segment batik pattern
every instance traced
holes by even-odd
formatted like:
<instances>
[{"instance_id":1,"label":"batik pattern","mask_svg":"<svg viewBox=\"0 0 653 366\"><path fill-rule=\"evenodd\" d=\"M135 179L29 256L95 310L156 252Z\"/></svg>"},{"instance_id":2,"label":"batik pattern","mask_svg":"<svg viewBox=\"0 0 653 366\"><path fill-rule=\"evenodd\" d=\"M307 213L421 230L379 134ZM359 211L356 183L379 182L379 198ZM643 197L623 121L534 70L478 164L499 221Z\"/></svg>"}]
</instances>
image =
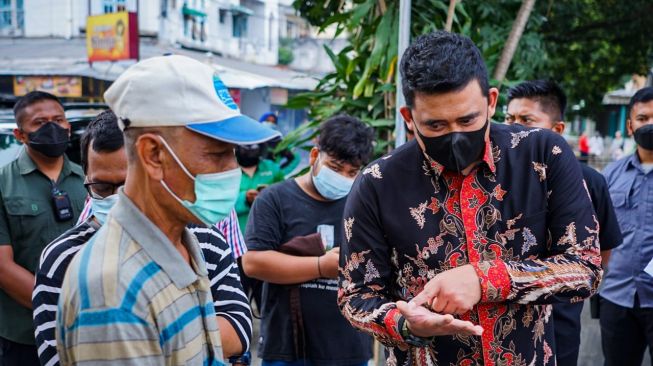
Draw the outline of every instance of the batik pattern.
<instances>
[{"instance_id":1,"label":"batik pattern","mask_svg":"<svg viewBox=\"0 0 653 366\"><path fill-rule=\"evenodd\" d=\"M387 363L391 365L548 365L555 363L550 303L579 301L595 293L602 275L597 237L598 225L583 184L580 169L574 155L562 138L547 131L492 124L490 137L481 163L467 176L445 171L441 165L424 155L414 142L395 150L392 157L376 161L381 179L365 174L358 179L349 197L344 216L346 232L341 249L339 304L344 315L353 325L373 335L387 346ZM412 348L403 340L397 327L401 316L394 303L399 300L408 301L420 292L428 281L439 273L466 264L472 264L479 278L483 297L473 310L459 317L481 325L485 329L482 336L438 336L429 348Z\"/></svg>"}]
</instances>

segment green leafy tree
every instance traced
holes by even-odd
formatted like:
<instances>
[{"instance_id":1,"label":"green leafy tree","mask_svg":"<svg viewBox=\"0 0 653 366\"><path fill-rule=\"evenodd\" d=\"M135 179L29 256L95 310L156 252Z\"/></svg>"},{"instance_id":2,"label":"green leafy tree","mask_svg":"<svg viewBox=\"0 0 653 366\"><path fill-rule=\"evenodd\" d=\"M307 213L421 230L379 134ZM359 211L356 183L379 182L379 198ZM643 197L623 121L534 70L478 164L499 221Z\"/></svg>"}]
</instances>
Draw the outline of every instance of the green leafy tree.
<instances>
[{"instance_id":1,"label":"green leafy tree","mask_svg":"<svg viewBox=\"0 0 653 366\"><path fill-rule=\"evenodd\" d=\"M601 111L602 96L608 91L622 87L624 82L633 74L648 75L653 64L653 42L651 41L650 20L648 15L653 14L653 2L649 0L631 0L627 1L613 0L575 0L573 1L556 1L546 8L542 5L538 11L546 20L538 29L548 56L544 75L553 79L561 81L573 103L585 102L585 108L580 111L583 115L593 116Z\"/></svg>"},{"instance_id":2,"label":"green leafy tree","mask_svg":"<svg viewBox=\"0 0 653 366\"><path fill-rule=\"evenodd\" d=\"M395 98L395 84L397 68L398 39L398 0L371 0L355 1L348 7L344 7L344 2L322 1L311 1L309 6L305 1L297 0L294 5L313 25L318 25L323 29L336 24L338 34L346 31L348 35L349 45L336 54L330 48L324 47L334 66L335 70L322 78L315 91L302 94L289 101L288 108L308 108L312 122L286 138L284 147L300 144L311 139L311 135L306 136L306 131L333 115L343 113L352 115L375 127L377 135L375 150L377 155L388 151L393 145L392 133L394 128ZM446 23L447 7L442 1L429 0L417 2L412 10L413 16L422 17L430 22L413 22L413 32L423 33L433 30L433 21L441 27ZM329 10L335 11L327 16Z\"/></svg>"},{"instance_id":3,"label":"green leafy tree","mask_svg":"<svg viewBox=\"0 0 653 366\"><path fill-rule=\"evenodd\" d=\"M651 65L653 44L650 40L648 18L643 14L653 14L653 3L649 0L576 0L558 1L536 1L501 86L503 90L522 80L540 78L549 78L560 81L569 95L570 105L584 101L585 108L578 111L587 117L599 113L602 95L609 90L620 87L626 77L634 73L646 74ZM336 70L323 77L314 91L302 94L290 101L288 106L294 108L308 108L312 122L287 137L282 146L299 146L313 136L309 132L322 121L336 113L346 113L357 117L376 128L377 138L376 153L380 154L390 149L393 143L395 86L397 67L398 0L311 0L307 1L295 0L294 7L313 25L323 29L334 24L339 35L345 30L350 44L337 54L325 48ZM451 31L468 35L480 49L491 73L495 69L518 12L522 4L521 0L464 0L456 2ZM445 28L450 0L423 0L412 2L411 19L411 37ZM505 104L503 92L500 105ZM502 119L500 113L495 119Z\"/></svg>"}]
</instances>

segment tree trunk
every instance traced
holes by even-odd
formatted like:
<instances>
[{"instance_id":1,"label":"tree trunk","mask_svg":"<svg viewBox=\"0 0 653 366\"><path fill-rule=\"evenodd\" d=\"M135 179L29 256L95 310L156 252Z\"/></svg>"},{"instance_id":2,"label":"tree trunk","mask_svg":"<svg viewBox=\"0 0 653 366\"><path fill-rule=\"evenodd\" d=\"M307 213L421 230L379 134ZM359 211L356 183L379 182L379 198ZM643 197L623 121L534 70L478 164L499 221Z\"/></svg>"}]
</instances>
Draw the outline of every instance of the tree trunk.
<instances>
[{"instance_id":1,"label":"tree trunk","mask_svg":"<svg viewBox=\"0 0 653 366\"><path fill-rule=\"evenodd\" d=\"M518 44L533 8L536 0L523 0L522 3L512 27L511 31L504 47L500 58L495 68L493 78L501 82L503 81L515 52Z\"/></svg>"},{"instance_id":2,"label":"tree trunk","mask_svg":"<svg viewBox=\"0 0 653 366\"><path fill-rule=\"evenodd\" d=\"M450 0L449 5L446 22L445 29L447 32L451 32L454 14L455 14L455 7L458 0Z\"/></svg>"}]
</instances>

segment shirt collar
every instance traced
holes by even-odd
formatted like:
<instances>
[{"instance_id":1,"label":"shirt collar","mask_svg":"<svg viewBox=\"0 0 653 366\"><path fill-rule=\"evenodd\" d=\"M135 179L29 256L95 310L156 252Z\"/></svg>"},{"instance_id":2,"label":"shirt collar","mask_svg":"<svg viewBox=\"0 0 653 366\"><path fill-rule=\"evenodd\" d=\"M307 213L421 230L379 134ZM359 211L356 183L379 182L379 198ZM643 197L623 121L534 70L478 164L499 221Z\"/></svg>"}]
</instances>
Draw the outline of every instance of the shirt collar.
<instances>
[{"instance_id":1,"label":"shirt collar","mask_svg":"<svg viewBox=\"0 0 653 366\"><path fill-rule=\"evenodd\" d=\"M627 159L626 165L626 169L634 168L638 170L643 172L643 171L639 157L639 156L636 150L634 153L630 155Z\"/></svg>"},{"instance_id":2,"label":"shirt collar","mask_svg":"<svg viewBox=\"0 0 653 366\"><path fill-rule=\"evenodd\" d=\"M495 158L493 152L492 146L492 142L488 139L486 139L484 153L482 161L485 163L493 174L496 174ZM441 175L444 170L444 166L436 161L432 159L425 153L423 153L426 160L436 177ZM418 144L418 148L421 152L421 149Z\"/></svg>"},{"instance_id":3,"label":"shirt collar","mask_svg":"<svg viewBox=\"0 0 653 366\"><path fill-rule=\"evenodd\" d=\"M493 145L491 141L492 140L487 139L485 143L485 150L483 158L483 162L485 162L490 170L493 174L496 174L495 157L493 151Z\"/></svg>"},{"instance_id":4,"label":"shirt collar","mask_svg":"<svg viewBox=\"0 0 653 366\"><path fill-rule=\"evenodd\" d=\"M27 175L39 169L27 152L27 148L25 146L20 152L17 160L19 169L21 175ZM73 164L67 157L66 155L63 155L64 161L60 177L66 177L71 174L75 174L83 178L84 176L82 169L77 164Z\"/></svg>"},{"instance_id":5,"label":"shirt collar","mask_svg":"<svg viewBox=\"0 0 653 366\"><path fill-rule=\"evenodd\" d=\"M17 159L18 166L20 170L20 175L26 175L38 169L36 165L31 158L27 152L27 148L23 147L20 152Z\"/></svg>"},{"instance_id":6,"label":"shirt collar","mask_svg":"<svg viewBox=\"0 0 653 366\"><path fill-rule=\"evenodd\" d=\"M197 273L188 265L169 239L164 235L162 231L151 222L124 193L124 189L120 188L118 201L109 213L109 220L115 219L120 225L162 269L170 278L179 289L188 287L198 279L198 274L204 277L208 276L203 255L196 237L188 229L184 229L182 240L188 251L193 266Z\"/></svg>"}]
</instances>

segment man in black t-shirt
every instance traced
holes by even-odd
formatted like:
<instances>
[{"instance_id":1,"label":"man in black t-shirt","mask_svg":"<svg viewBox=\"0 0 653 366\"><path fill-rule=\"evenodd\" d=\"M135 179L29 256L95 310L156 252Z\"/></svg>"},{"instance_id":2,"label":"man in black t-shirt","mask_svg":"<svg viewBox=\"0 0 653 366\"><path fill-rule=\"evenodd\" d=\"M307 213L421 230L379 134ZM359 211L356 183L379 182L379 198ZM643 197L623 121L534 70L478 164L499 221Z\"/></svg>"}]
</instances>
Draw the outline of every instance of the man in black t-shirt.
<instances>
[{"instance_id":1,"label":"man in black t-shirt","mask_svg":"<svg viewBox=\"0 0 653 366\"><path fill-rule=\"evenodd\" d=\"M259 354L264 366L315 365L366 365L371 356L371 338L352 327L341 314L337 306L339 246L343 228L342 217L346 199L355 178L371 157L373 134L371 129L355 118L342 115L326 120L320 128L317 146L310 153L310 171L303 176L274 185L263 190L251 208L246 234L246 242L249 250L242 258L243 267L247 275L264 281L261 333Z\"/></svg>"},{"instance_id":2,"label":"man in black t-shirt","mask_svg":"<svg viewBox=\"0 0 653 366\"><path fill-rule=\"evenodd\" d=\"M562 135L565 129L564 112L566 105L566 96L559 86L551 81L537 80L522 83L510 89L508 93L508 106L505 120L509 124L517 123L525 126L550 129ZM610 250L621 244L622 236L614 210L605 178L598 172L586 164L581 164L582 174L596 213L600 226L599 239L601 249L602 265L606 269L609 260ZM553 313L556 347L556 360L558 366L576 365L578 358L581 325L580 318L583 302L566 304L555 304Z\"/></svg>"}]
</instances>

